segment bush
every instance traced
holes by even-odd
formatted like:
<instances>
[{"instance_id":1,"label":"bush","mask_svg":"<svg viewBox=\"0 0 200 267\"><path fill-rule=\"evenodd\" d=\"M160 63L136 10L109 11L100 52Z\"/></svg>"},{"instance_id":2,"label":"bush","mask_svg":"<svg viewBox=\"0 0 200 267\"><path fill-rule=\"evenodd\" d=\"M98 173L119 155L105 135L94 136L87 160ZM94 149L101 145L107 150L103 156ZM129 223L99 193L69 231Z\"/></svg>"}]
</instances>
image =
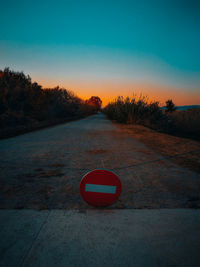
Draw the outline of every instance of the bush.
<instances>
[{"instance_id":1,"label":"bush","mask_svg":"<svg viewBox=\"0 0 200 267\"><path fill-rule=\"evenodd\" d=\"M170 132L174 129L173 123L167 115L163 113L159 106L159 102L152 102L148 103L148 98L140 95L138 99L137 96L133 96L131 99L128 97L124 99L123 97L118 97L115 101L110 103L104 108L104 112L110 119L115 120L120 123L141 124L160 131Z\"/></svg>"},{"instance_id":2,"label":"bush","mask_svg":"<svg viewBox=\"0 0 200 267\"><path fill-rule=\"evenodd\" d=\"M192 137L198 140L200 140L200 109L196 109L190 109L183 111L176 111L169 117L173 120L175 127L176 125L175 132L176 134L180 136Z\"/></svg>"},{"instance_id":3,"label":"bush","mask_svg":"<svg viewBox=\"0 0 200 267\"><path fill-rule=\"evenodd\" d=\"M114 101L110 103L105 107L103 111L111 120L115 120L120 123L140 124L148 127L158 131L180 136L186 137L190 137L195 139L200 140L200 109L190 109L183 111L175 111L175 106L171 100L166 102L170 107L170 111L166 112L160 109L159 102L152 102L148 103L148 98L141 96L138 98L134 95L132 99L128 98L119 97Z\"/></svg>"},{"instance_id":4,"label":"bush","mask_svg":"<svg viewBox=\"0 0 200 267\"><path fill-rule=\"evenodd\" d=\"M51 89L50 88L44 89L35 82L32 82L29 75L26 76L23 72L17 72L11 71L8 67L3 70L0 70L0 126L3 127L17 127L16 126L29 124L35 122L53 120L57 121L59 119L63 121L64 118L83 117L95 113L95 108L88 105L87 103L76 96L70 91L63 88L56 87Z\"/></svg>"}]
</instances>

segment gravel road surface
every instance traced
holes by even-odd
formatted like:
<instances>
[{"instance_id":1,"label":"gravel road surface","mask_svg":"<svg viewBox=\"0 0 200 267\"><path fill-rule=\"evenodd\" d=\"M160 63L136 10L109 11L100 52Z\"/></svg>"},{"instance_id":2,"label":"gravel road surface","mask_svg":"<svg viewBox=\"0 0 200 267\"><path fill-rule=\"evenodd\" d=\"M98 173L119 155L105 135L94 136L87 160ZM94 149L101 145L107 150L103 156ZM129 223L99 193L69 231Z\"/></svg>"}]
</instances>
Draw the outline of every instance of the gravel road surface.
<instances>
[{"instance_id":1,"label":"gravel road surface","mask_svg":"<svg viewBox=\"0 0 200 267\"><path fill-rule=\"evenodd\" d=\"M0 141L0 176L1 174L0 205L0 209L93 209L81 199L79 192L79 184L83 176L89 171L104 167L115 172L122 181L123 191L118 201L108 208L116 209L133 208L200 208L200 175L187 169L178 166L171 161L165 159L160 155L136 140L113 123L100 113L81 120L71 122L57 126L29 133Z\"/></svg>"}]
</instances>

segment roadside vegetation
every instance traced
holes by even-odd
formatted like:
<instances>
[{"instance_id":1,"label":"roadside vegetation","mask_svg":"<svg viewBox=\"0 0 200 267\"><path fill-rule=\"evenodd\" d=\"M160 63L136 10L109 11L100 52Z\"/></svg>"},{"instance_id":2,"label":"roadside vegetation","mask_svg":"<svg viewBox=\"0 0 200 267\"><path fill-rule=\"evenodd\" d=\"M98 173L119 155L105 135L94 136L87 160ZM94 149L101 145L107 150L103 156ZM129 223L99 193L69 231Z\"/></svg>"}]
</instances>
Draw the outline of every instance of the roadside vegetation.
<instances>
[{"instance_id":1,"label":"roadside vegetation","mask_svg":"<svg viewBox=\"0 0 200 267\"><path fill-rule=\"evenodd\" d=\"M29 75L26 76L23 72L19 72L11 71L8 67L3 70L0 70L0 138L5 138L37 129L75 119L82 118L95 113L100 109L101 101L98 97L94 97L89 100L85 101L74 95L74 93L66 89L57 87L53 88L44 88L36 82L32 82Z\"/></svg>"},{"instance_id":2,"label":"roadside vegetation","mask_svg":"<svg viewBox=\"0 0 200 267\"><path fill-rule=\"evenodd\" d=\"M190 109L183 111L177 111L176 107L171 99L166 101L166 105L165 109L161 109L159 102L149 102L148 97L140 95L139 97L134 94L132 98L126 97L128 98L119 97L114 101L108 104L103 110L109 119L114 120L120 123L131 124L136 124L145 126L157 131L174 135L176 136L192 138L200 141L200 109Z\"/></svg>"}]
</instances>

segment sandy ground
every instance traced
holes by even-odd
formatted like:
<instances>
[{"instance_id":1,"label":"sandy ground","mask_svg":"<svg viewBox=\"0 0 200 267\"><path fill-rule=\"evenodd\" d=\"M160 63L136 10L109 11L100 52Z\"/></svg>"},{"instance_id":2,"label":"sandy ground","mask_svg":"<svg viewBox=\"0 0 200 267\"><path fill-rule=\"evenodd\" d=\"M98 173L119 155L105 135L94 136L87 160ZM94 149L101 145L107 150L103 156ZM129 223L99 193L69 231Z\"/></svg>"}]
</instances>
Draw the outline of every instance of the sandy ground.
<instances>
[{"instance_id":1,"label":"sandy ground","mask_svg":"<svg viewBox=\"0 0 200 267\"><path fill-rule=\"evenodd\" d=\"M79 184L82 178L87 172L97 168L104 168L112 170L118 175L122 182L123 190L119 200L109 208L115 209L132 208L200 208L200 175L197 171L193 171L177 164L176 160L171 160L165 159L165 155L159 151L138 141L126 126L113 123L107 119L103 114L98 114L81 120L75 121L8 139L0 140L0 209L77 209L82 210L92 208L81 199L79 192ZM154 141L158 138L155 134Z\"/></svg>"}]
</instances>

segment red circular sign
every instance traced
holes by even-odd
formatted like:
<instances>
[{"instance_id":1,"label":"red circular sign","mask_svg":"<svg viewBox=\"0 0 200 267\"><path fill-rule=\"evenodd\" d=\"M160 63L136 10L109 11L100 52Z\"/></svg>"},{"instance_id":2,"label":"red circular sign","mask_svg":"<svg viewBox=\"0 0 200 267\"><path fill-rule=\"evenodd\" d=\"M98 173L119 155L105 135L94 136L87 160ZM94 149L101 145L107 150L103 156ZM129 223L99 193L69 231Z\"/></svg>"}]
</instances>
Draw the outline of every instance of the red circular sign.
<instances>
[{"instance_id":1,"label":"red circular sign","mask_svg":"<svg viewBox=\"0 0 200 267\"><path fill-rule=\"evenodd\" d=\"M88 173L82 178L80 185L80 193L82 197L87 203L92 205L95 206L107 206L113 204L118 198L121 192L122 188L121 182L117 175L112 172L107 170L99 169L100 170L95 170Z\"/></svg>"}]
</instances>

